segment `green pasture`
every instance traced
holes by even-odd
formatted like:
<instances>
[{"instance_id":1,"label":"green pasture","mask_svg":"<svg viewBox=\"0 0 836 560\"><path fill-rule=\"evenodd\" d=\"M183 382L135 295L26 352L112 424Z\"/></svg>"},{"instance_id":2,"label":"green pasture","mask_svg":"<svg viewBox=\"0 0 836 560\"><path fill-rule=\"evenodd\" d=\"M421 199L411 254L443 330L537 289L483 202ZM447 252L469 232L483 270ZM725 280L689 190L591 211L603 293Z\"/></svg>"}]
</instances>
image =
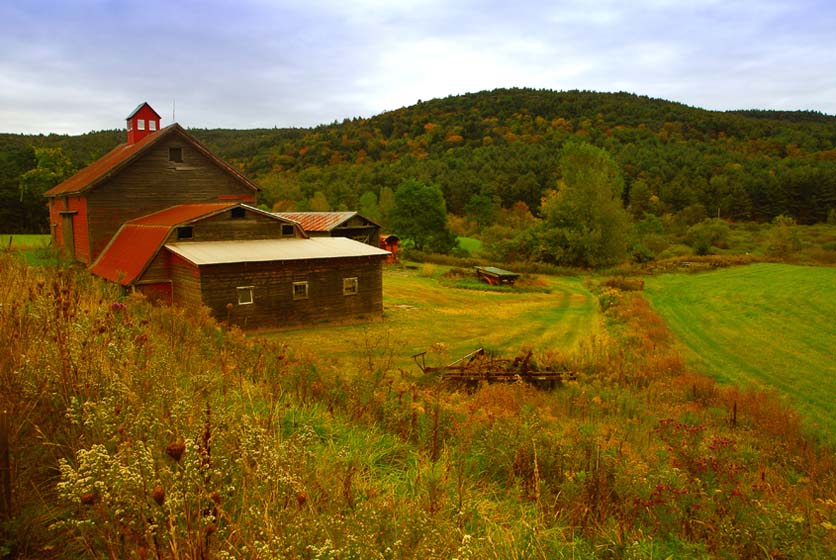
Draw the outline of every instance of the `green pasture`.
<instances>
[{"instance_id":1,"label":"green pasture","mask_svg":"<svg viewBox=\"0 0 836 560\"><path fill-rule=\"evenodd\" d=\"M723 382L747 386L772 387L789 396L803 414L831 433L836 429L836 359L836 268L794 266L779 264L759 264L692 275L665 275L647 279L645 291L653 306L664 318L686 348L686 355L693 366Z\"/></svg>"},{"instance_id":2,"label":"green pasture","mask_svg":"<svg viewBox=\"0 0 836 560\"><path fill-rule=\"evenodd\" d=\"M569 354L583 340L599 332L601 325L597 298L586 290L579 279L544 277L551 292L497 292L455 288L438 280L443 267L426 265L419 269L388 267L384 269L384 317L382 321L324 328L318 327L277 332L267 335L287 344L293 351L308 351L324 357L334 357L338 360L365 360L370 356L391 352L396 366L414 368L410 355L430 350L427 356L428 366L445 364L480 347L485 347L513 356L525 347L536 352L555 351Z\"/></svg>"},{"instance_id":3,"label":"green pasture","mask_svg":"<svg viewBox=\"0 0 836 560\"><path fill-rule=\"evenodd\" d=\"M48 246L51 238L50 235L20 234L2 234L0 237L0 242L3 248L25 249L34 248L40 248Z\"/></svg>"}]
</instances>

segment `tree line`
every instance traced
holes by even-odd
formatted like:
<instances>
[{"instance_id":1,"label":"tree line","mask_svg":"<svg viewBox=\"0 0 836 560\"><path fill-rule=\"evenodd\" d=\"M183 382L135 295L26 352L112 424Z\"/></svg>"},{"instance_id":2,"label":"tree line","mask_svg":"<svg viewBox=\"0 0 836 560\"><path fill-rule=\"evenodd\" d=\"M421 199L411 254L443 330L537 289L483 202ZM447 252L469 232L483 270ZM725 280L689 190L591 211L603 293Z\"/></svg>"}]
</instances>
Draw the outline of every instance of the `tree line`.
<instances>
[{"instance_id":1,"label":"tree line","mask_svg":"<svg viewBox=\"0 0 836 560\"><path fill-rule=\"evenodd\" d=\"M678 216L766 222L785 215L801 223L823 222L836 206L836 118L816 112L741 111L721 113L626 93L562 92L527 89L504 89L431 100L369 118L355 118L309 129L191 130L192 134L263 187L259 203L270 209L327 210L357 209L389 226L396 191L410 180L439 187L447 212L485 225L525 207L533 217L547 218L548 209L541 206L564 180L559 162L566 146L583 143L605 152L619 170L619 199L637 221L649 216ZM0 135L0 196L4 221L18 231L45 231L48 227L39 191L68 172L83 167L123 140L121 131L106 131L73 137Z\"/></svg>"}]
</instances>

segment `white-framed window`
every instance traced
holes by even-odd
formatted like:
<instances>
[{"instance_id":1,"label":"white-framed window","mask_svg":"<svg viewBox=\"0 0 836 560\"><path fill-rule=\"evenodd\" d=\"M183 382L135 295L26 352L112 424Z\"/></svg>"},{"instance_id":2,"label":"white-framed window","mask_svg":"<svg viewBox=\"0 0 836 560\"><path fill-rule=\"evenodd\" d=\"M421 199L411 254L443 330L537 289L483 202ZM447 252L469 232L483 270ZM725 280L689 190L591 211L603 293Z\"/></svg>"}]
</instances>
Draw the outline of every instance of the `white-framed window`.
<instances>
[{"instance_id":1,"label":"white-framed window","mask_svg":"<svg viewBox=\"0 0 836 560\"><path fill-rule=\"evenodd\" d=\"M145 120L143 119L138 119L137 122L137 126L138 130L145 130Z\"/></svg>"},{"instance_id":2,"label":"white-framed window","mask_svg":"<svg viewBox=\"0 0 836 560\"><path fill-rule=\"evenodd\" d=\"M358 291L358 278L356 277L343 278L343 294L346 296L353 295L357 295Z\"/></svg>"},{"instance_id":3,"label":"white-framed window","mask_svg":"<svg viewBox=\"0 0 836 560\"><path fill-rule=\"evenodd\" d=\"M243 286L241 287L237 287L238 304L243 305L254 304L253 291L254 286Z\"/></svg>"},{"instance_id":4,"label":"white-framed window","mask_svg":"<svg viewBox=\"0 0 836 560\"><path fill-rule=\"evenodd\" d=\"M308 290L309 286L307 281L301 281L299 282L294 282L292 287L293 291L293 300L297 300L308 299L309 295Z\"/></svg>"},{"instance_id":5,"label":"white-framed window","mask_svg":"<svg viewBox=\"0 0 836 560\"><path fill-rule=\"evenodd\" d=\"M149 130L152 131L156 131L157 129L157 124L155 120L149 120Z\"/></svg>"}]
</instances>

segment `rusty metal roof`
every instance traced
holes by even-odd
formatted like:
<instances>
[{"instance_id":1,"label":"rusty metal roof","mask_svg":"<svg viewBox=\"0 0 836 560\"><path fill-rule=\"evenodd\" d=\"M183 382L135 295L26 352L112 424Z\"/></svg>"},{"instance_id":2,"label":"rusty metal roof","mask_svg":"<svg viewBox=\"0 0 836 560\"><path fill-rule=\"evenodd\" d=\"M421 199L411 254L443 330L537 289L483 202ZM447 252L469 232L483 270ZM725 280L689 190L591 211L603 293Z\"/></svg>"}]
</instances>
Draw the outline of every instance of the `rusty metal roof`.
<instances>
[{"instance_id":1,"label":"rusty metal roof","mask_svg":"<svg viewBox=\"0 0 836 560\"><path fill-rule=\"evenodd\" d=\"M123 225L105 249L90 268L90 272L126 286L132 284L142 273L159 250L171 230L171 226L157 225L140 225L128 223Z\"/></svg>"},{"instance_id":2,"label":"rusty metal roof","mask_svg":"<svg viewBox=\"0 0 836 560\"><path fill-rule=\"evenodd\" d=\"M348 221L359 213L353 211L345 212L282 212L274 213L275 215L293 220L300 223L303 229L308 232L329 232Z\"/></svg>"},{"instance_id":3,"label":"rusty metal roof","mask_svg":"<svg viewBox=\"0 0 836 560\"><path fill-rule=\"evenodd\" d=\"M255 191L261 190L258 186L210 151L176 123L150 134L134 144L125 143L118 146L68 179L44 193L44 196L49 197L80 193L90 189L119 172L160 140L176 132L221 168Z\"/></svg>"},{"instance_id":4,"label":"rusty metal roof","mask_svg":"<svg viewBox=\"0 0 836 560\"><path fill-rule=\"evenodd\" d=\"M226 241L192 242L176 243L164 245L167 249L196 265L225 264L248 262L290 261L314 259L325 259L374 256L386 256L390 252L347 238L318 237L305 239L281 239Z\"/></svg>"}]
</instances>

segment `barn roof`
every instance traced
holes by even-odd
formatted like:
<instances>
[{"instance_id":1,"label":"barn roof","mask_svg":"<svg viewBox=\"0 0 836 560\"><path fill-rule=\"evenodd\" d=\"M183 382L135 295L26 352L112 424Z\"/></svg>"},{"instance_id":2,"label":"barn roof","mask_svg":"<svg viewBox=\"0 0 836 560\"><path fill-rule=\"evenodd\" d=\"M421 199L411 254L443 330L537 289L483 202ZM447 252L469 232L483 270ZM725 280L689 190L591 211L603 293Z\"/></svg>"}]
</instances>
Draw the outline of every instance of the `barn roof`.
<instances>
[{"instance_id":1,"label":"barn roof","mask_svg":"<svg viewBox=\"0 0 836 560\"><path fill-rule=\"evenodd\" d=\"M300 223L303 229L308 232L329 232L350 220L353 217L358 216L370 223L376 225L376 223L360 215L354 211L347 211L345 212L282 212L274 213L275 215L293 220Z\"/></svg>"},{"instance_id":2,"label":"barn roof","mask_svg":"<svg viewBox=\"0 0 836 560\"><path fill-rule=\"evenodd\" d=\"M315 259L378 256L386 256L390 252L347 238L318 237L305 239L281 239L259 240L194 242L166 244L166 249L184 258L195 265L226 264L249 262L291 261Z\"/></svg>"},{"instance_id":3,"label":"barn roof","mask_svg":"<svg viewBox=\"0 0 836 560\"><path fill-rule=\"evenodd\" d=\"M148 106L148 108L158 117L156 118L161 118L161 116L146 102L142 102L144 103L140 103L126 118L126 119L130 119L140 111L144 106Z\"/></svg>"},{"instance_id":4,"label":"barn roof","mask_svg":"<svg viewBox=\"0 0 836 560\"><path fill-rule=\"evenodd\" d=\"M127 143L121 144L68 179L44 193L45 197L53 197L79 193L89 190L118 173L163 139L173 134L177 134L187 141L222 169L253 190L257 192L260 188L210 151L178 124L174 123L154 133L149 134L139 141L133 144Z\"/></svg>"},{"instance_id":5,"label":"barn roof","mask_svg":"<svg viewBox=\"0 0 836 560\"><path fill-rule=\"evenodd\" d=\"M126 222L119 230L91 267L90 271L109 280L128 286L140 277L152 260L157 254L174 227L187 224L216 215L236 206L243 206L249 211L269 215L276 220L281 219L258 209L235 202L186 204L173 207Z\"/></svg>"}]
</instances>

